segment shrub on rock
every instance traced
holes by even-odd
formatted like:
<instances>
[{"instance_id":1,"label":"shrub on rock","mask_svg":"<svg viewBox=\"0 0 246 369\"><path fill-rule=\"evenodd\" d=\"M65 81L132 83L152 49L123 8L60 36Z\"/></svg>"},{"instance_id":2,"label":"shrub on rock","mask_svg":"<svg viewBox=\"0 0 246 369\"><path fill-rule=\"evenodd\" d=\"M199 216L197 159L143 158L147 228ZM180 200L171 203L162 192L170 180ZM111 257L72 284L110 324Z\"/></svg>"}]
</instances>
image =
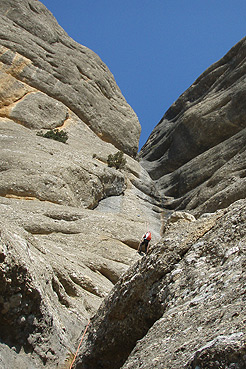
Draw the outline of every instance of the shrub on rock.
<instances>
[{"instance_id":1,"label":"shrub on rock","mask_svg":"<svg viewBox=\"0 0 246 369\"><path fill-rule=\"evenodd\" d=\"M48 130L46 133L38 132L37 133L38 136L42 136L43 137L48 138L59 141L65 143L66 143L67 139L68 139L68 135L65 131L56 129L51 129L53 130Z\"/></svg>"},{"instance_id":2,"label":"shrub on rock","mask_svg":"<svg viewBox=\"0 0 246 369\"><path fill-rule=\"evenodd\" d=\"M111 154L108 155L107 162L109 167L115 167L116 169L120 169L124 168L125 164L126 164L126 160L122 151L119 151L113 155Z\"/></svg>"}]
</instances>

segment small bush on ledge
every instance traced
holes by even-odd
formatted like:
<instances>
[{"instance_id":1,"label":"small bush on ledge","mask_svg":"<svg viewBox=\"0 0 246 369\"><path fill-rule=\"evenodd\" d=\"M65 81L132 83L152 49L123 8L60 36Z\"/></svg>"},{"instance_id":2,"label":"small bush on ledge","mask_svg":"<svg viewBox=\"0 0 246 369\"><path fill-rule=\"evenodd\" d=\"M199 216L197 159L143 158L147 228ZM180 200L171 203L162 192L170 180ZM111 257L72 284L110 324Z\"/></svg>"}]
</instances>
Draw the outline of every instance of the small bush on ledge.
<instances>
[{"instance_id":1,"label":"small bush on ledge","mask_svg":"<svg viewBox=\"0 0 246 369\"><path fill-rule=\"evenodd\" d=\"M112 154L108 155L107 162L108 166L111 167L115 167L117 169L123 169L126 163L126 158L125 160L124 155L122 151L119 151L113 155Z\"/></svg>"},{"instance_id":2,"label":"small bush on ledge","mask_svg":"<svg viewBox=\"0 0 246 369\"><path fill-rule=\"evenodd\" d=\"M56 129L51 129L53 130L50 130L45 133L41 132L37 132L37 135L40 136L47 138L48 138L65 143L66 143L67 139L68 139L68 135L65 131Z\"/></svg>"}]
</instances>

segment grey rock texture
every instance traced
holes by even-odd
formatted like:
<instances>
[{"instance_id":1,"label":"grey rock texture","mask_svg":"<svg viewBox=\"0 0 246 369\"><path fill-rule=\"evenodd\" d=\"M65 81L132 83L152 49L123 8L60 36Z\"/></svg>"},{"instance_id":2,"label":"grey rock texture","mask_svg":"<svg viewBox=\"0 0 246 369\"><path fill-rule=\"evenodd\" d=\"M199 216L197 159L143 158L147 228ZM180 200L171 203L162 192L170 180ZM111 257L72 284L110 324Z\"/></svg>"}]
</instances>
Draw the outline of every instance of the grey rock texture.
<instances>
[{"instance_id":1,"label":"grey rock texture","mask_svg":"<svg viewBox=\"0 0 246 369\"><path fill-rule=\"evenodd\" d=\"M76 351L76 347L81 331L90 317L94 315L102 300L132 263L140 258L136 252L139 241L145 228L145 220L141 214L137 217L136 211L151 214L151 206L145 208L130 189L129 194L125 193L123 202L120 207L112 212L108 209L104 211L54 204L47 201L29 200L1 197L0 206L1 221L0 228L1 235L0 242L1 247L0 258L0 307L1 327L0 338L1 342L0 358L4 364L1 368L9 368L14 361L17 367L23 368L22 362L29 362L23 367L31 368L53 367L57 364L62 365ZM131 209L122 213L124 206ZM158 217L154 221L158 226Z\"/></svg>"},{"instance_id":2,"label":"grey rock texture","mask_svg":"<svg viewBox=\"0 0 246 369\"><path fill-rule=\"evenodd\" d=\"M69 117L68 110L63 104L56 100L40 92L34 92L24 96L11 110L9 118L16 122L17 122L28 128L33 129L53 129L57 127L61 127L67 119Z\"/></svg>"},{"instance_id":3,"label":"grey rock texture","mask_svg":"<svg viewBox=\"0 0 246 369\"><path fill-rule=\"evenodd\" d=\"M239 200L226 209L202 216L194 222L179 218L175 223L170 222L162 239L156 246L151 248L149 255L130 268L120 279L103 303L93 319L76 365L76 369L105 368L165 368L169 369L192 368L245 368L245 291L246 200Z\"/></svg>"},{"instance_id":4,"label":"grey rock texture","mask_svg":"<svg viewBox=\"0 0 246 369\"><path fill-rule=\"evenodd\" d=\"M179 98L170 108L153 131L141 151L142 164L156 182L163 196L167 196L166 205L173 209L192 210L194 214L198 215L204 212L213 212L220 208L224 208L238 199L246 197L246 183L245 179L246 169L245 163L246 153L245 149L246 145L246 81L245 77L246 37L236 45L220 60L207 69Z\"/></svg>"},{"instance_id":5,"label":"grey rock texture","mask_svg":"<svg viewBox=\"0 0 246 369\"><path fill-rule=\"evenodd\" d=\"M129 266L141 257L136 252L140 240L148 224L151 228L154 244L160 237L162 210L159 206L159 196L154 183L147 173L133 157L137 154L140 126L135 114L126 102L109 70L96 54L72 40L60 27L50 12L38 0L2 0L0 6L0 210L0 369L21 368L33 369L50 368L68 369L75 352L81 332L102 301ZM54 128L65 131L68 137L66 144L39 136L38 132ZM123 150L126 164L124 169L109 168L107 164L108 155L117 153L118 149Z\"/></svg>"},{"instance_id":6,"label":"grey rock texture","mask_svg":"<svg viewBox=\"0 0 246 369\"><path fill-rule=\"evenodd\" d=\"M69 369L84 329L91 320L88 332L76 362L76 369L153 368L245 368L245 222L246 218L245 187L245 81L244 72L245 38L220 61L207 70L174 104L154 131L141 154L142 165L134 159L137 153L140 126L135 114L126 102L109 70L96 54L72 40L60 27L50 12L38 0L1 0L0 5L0 262L0 369L20 368L35 369ZM39 136L38 132L55 128L66 131L68 138L66 144ZM141 257L136 251L141 237L149 228L152 233L149 255ZM119 170L107 166L108 154L114 154L121 149L126 160L125 168Z\"/></svg>"},{"instance_id":7,"label":"grey rock texture","mask_svg":"<svg viewBox=\"0 0 246 369\"><path fill-rule=\"evenodd\" d=\"M61 126L70 109L83 122L105 141L111 143L121 150L133 156L137 154L140 131L140 125L135 113L126 102L112 75L106 66L96 54L87 48L73 41L57 23L55 19L42 3L36 0L3 0L0 5L1 15L0 46L1 80L0 96L3 100L0 104L3 108L0 115L9 117L29 128L47 128L47 125ZM51 121L47 122L50 114Z\"/></svg>"}]
</instances>

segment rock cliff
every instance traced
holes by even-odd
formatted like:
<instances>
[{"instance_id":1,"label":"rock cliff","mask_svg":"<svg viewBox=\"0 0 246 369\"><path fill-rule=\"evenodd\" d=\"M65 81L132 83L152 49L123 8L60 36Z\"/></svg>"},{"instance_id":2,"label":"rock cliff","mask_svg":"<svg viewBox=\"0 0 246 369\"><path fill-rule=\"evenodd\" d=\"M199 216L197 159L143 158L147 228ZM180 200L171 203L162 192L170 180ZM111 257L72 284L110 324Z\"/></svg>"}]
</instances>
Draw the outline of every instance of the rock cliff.
<instances>
[{"instance_id":1,"label":"rock cliff","mask_svg":"<svg viewBox=\"0 0 246 369\"><path fill-rule=\"evenodd\" d=\"M76 369L158 368L179 369L237 368L242 369L246 368L245 353L246 332L245 327L245 274L246 184L245 178L246 132L245 95L246 87L245 73L246 39L242 39L225 57L206 70L183 95L174 103L154 130L140 153L140 162L154 181L161 195L164 207L162 239L150 249L148 256L134 264L119 280L94 317L76 363Z\"/></svg>"},{"instance_id":2,"label":"rock cliff","mask_svg":"<svg viewBox=\"0 0 246 369\"><path fill-rule=\"evenodd\" d=\"M100 307L92 321L87 338L81 350L75 369L110 368L134 369L139 368L168 368L172 369L189 368L235 368L242 369L246 367L245 354L246 331L245 326L245 279L246 204L246 200L239 200L226 209L202 216L194 221L183 219L170 223L161 241L152 248L148 256L139 261L126 272Z\"/></svg>"},{"instance_id":3,"label":"rock cliff","mask_svg":"<svg viewBox=\"0 0 246 369\"><path fill-rule=\"evenodd\" d=\"M1 29L0 33L1 45L0 53L1 71L1 116L15 121L30 129L59 127L68 123L73 112L79 118L82 123L90 127L102 140L109 142L130 155L136 155L138 148L138 142L140 131L140 126L136 115L126 102L112 75L106 66L94 52L72 40L57 23L51 13L38 0L2 0L1 5Z\"/></svg>"},{"instance_id":4,"label":"rock cliff","mask_svg":"<svg viewBox=\"0 0 246 369\"><path fill-rule=\"evenodd\" d=\"M111 73L96 54L69 38L41 2L34 0L3 0L0 4L0 80L0 213L1 217L0 226L0 365L1 369L18 368L67 367L75 351L81 331L120 276L132 263L140 258L136 251L138 243L150 223L155 242L160 238L161 216L157 191L153 182L147 173L134 158L137 153L140 127L137 117L122 95ZM107 166L108 154L114 154L122 149L126 163L124 170ZM36 134L53 129L66 132L68 139L65 144Z\"/></svg>"},{"instance_id":5,"label":"rock cliff","mask_svg":"<svg viewBox=\"0 0 246 369\"><path fill-rule=\"evenodd\" d=\"M137 117L122 95L110 71L95 53L72 40L58 24L50 12L38 0L2 0L0 4L0 142L0 320L0 369L19 368L34 369L69 368L82 334L90 318L91 322L75 364L76 368L216 368L245 368L245 282L245 108L244 104L245 86L244 72L245 39L236 45L224 58L206 71L173 105L153 132L140 154L140 164L136 159L140 127ZM135 252L142 234L150 227L153 236L149 255L142 257ZM126 163L122 170L107 166L107 158L123 150ZM40 133L53 129L67 133L68 140L64 143L43 137Z\"/></svg>"},{"instance_id":6,"label":"rock cliff","mask_svg":"<svg viewBox=\"0 0 246 369\"><path fill-rule=\"evenodd\" d=\"M245 177L246 173L246 87L245 71L246 67L246 37L237 44L220 60L207 69L180 97L170 108L155 128L141 151L142 164L148 171L157 184L163 196L167 196L166 205L173 209L187 209L198 215L208 211L215 211L219 208L226 207L236 200L245 197L246 189Z\"/></svg>"}]
</instances>

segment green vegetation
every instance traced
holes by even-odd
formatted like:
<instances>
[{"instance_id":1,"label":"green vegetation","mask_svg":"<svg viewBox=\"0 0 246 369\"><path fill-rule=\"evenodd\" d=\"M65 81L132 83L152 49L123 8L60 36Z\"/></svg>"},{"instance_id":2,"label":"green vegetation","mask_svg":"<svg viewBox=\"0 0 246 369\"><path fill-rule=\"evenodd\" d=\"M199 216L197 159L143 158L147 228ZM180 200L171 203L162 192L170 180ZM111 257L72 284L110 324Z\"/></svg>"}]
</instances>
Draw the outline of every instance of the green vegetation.
<instances>
[{"instance_id":1,"label":"green vegetation","mask_svg":"<svg viewBox=\"0 0 246 369\"><path fill-rule=\"evenodd\" d=\"M108 157L107 162L109 167L115 167L117 169L123 169L126 163L126 158L125 160L124 155L122 151L118 151L118 152L113 155L113 154L108 155Z\"/></svg>"},{"instance_id":2,"label":"green vegetation","mask_svg":"<svg viewBox=\"0 0 246 369\"><path fill-rule=\"evenodd\" d=\"M40 136L51 139L65 143L66 143L67 139L68 139L68 135L65 131L56 129L51 129L53 130L49 130L45 133L39 131L38 133L37 131L37 135Z\"/></svg>"}]
</instances>

